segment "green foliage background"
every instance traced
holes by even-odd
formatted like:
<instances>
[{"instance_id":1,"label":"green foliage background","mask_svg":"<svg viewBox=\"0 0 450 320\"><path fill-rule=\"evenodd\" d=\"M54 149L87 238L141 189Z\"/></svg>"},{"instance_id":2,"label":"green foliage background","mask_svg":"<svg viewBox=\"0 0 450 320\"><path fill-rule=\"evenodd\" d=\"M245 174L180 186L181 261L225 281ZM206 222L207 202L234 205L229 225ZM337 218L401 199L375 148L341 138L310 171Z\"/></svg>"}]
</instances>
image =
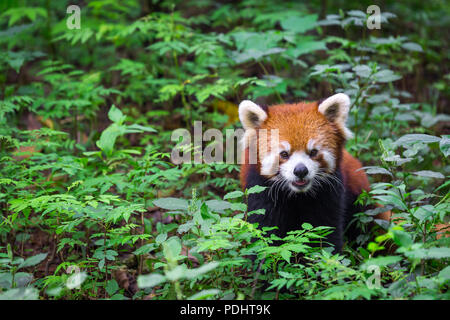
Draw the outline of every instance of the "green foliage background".
<instances>
[{"instance_id":1,"label":"green foliage background","mask_svg":"<svg viewBox=\"0 0 450 320\"><path fill-rule=\"evenodd\" d=\"M67 29L69 1L4 1L0 3L0 299L416 299L448 299L450 247L445 228L439 230L435 227L449 222L449 162L450 146L448 104L450 75L448 34L450 11L447 1L384 1L379 4L382 15L381 30L368 30L366 8L377 1L162 1L102 0L81 2L81 29ZM237 129L237 104L245 98L264 104L322 99L336 92L346 92L352 100L349 124L355 135L346 148L366 165L373 189L359 198L360 203L379 203L392 210L396 224L373 219L382 208L361 213L356 222L367 231L340 254L333 255L328 248L310 245L321 241L330 229L303 224L303 229L289 234L281 247L274 244L276 238L246 222L247 216L262 212L247 212L246 201L248 194L261 191L261 187L240 191L237 164L172 164L170 153L175 144L170 138L174 128L192 128L194 120L203 120L203 128Z\"/></svg>"}]
</instances>

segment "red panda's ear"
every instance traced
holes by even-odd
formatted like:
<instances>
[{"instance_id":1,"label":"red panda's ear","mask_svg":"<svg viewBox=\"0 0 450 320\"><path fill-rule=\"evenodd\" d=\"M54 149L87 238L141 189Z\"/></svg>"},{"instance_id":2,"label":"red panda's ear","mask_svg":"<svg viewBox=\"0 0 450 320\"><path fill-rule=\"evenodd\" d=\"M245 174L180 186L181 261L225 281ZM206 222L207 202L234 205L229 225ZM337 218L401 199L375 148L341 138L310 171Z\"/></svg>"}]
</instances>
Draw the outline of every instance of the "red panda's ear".
<instances>
[{"instance_id":1,"label":"red panda's ear","mask_svg":"<svg viewBox=\"0 0 450 320\"><path fill-rule=\"evenodd\" d=\"M267 118L267 114L261 107L249 100L245 100L240 103L239 108L239 117L242 124L245 130L258 128Z\"/></svg>"},{"instance_id":2,"label":"red panda's ear","mask_svg":"<svg viewBox=\"0 0 450 320\"><path fill-rule=\"evenodd\" d=\"M346 123L348 116L350 105L350 98L346 94L342 93L338 93L324 100L318 107L318 111L322 113L328 120L334 123L339 126L342 130L346 139L350 139L353 135L351 131L346 127Z\"/></svg>"}]
</instances>

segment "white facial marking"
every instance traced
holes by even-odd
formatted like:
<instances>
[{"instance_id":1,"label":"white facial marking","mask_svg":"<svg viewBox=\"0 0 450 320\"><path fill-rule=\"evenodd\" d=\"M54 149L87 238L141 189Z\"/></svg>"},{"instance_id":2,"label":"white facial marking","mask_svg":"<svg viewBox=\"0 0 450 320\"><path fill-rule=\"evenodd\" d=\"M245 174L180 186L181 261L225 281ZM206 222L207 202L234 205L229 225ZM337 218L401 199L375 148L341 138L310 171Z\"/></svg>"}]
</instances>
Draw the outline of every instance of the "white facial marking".
<instances>
[{"instance_id":1,"label":"white facial marking","mask_svg":"<svg viewBox=\"0 0 450 320\"><path fill-rule=\"evenodd\" d=\"M278 151L277 153L273 152L271 152L265 156L261 162L261 174L271 176L269 175L274 175L278 172L279 162Z\"/></svg>"},{"instance_id":2,"label":"white facial marking","mask_svg":"<svg viewBox=\"0 0 450 320\"><path fill-rule=\"evenodd\" d=\"M288 160L284 164L280 165L280 173L284 178L290 182L293 182L297 180L297 178L294 173L294 170L297 165L301 163L305 165L308 170L308 173L304 179L305 180L311 181L318 171L319 169L319 164L315 161L310 158L305 152L301 151L297 151L292 154ZM301 191L307 191L311 186L311 182L305 187ZM300 190L291 185L290 184L291 189L295 191L300 191Z\"/></svg>"},{"instance_id":3,"label":"white facial marking","mask_svg":"<svg viewBox=\"0 0 450 320\"><path fill-rule=\"evenodd\" d=\"M282 141L278 147L272 147L273 151L267 154L262 158L261 163L261 174L264 175L274 175L278 173L279 167L279 155L281 151L285 151L289 152L290 150L290 144L286 141Z\"/></svg>"},{"instance_id":4,"label":"white facial marking","mask_svg":"<svg viewBox=\"0 0 450 320\"><path fill-rule=\"evenodd\" d=\"M329 172L333 172L335 169L336 164L336 160L335 157L331 151L325 148L320 144L318 143L313 139L311 139L310 141L309 139L307 146L307 150L310 151L313 149L319 150L317 151L321 154L322 154L324 160L327 164L328 166Z\"/></svg>"},{"instance_id":5,"label":"white facial marking","mask_svg":"<svg viewBox=\"0 0 450 320\"><path fill-rule=\"evenodd\" d=\"M310 139L307 144L307 150L310 151L315 148L317 149L320 147L315 144L317 144L315 140L314 139Z\"/></svg>"},{"instance_id":6,"label":"white facial marking","mask_svg":"<svg viewBox=\"0 0 450 320\"><path fill-rule=\"evenodd\" d=\"M328 165L329 172L333 172L335 170L336 162L335 156L329 151L325 149L323 150L321 150L321 152L323 156L323 158Z\"/></svg>"},{"instance_id":7,"label":"white facial marking","mask_svg":"<svg viewBox=\"0 0 450 320\"><path fill-rule=\"evenodd\" d=\"M291 147L289 143L287 141L283 141L279 144L281 144L282 148L280 151L280 152L284 150L285 151L290 152Z\"/></svg>"}]
</instances>

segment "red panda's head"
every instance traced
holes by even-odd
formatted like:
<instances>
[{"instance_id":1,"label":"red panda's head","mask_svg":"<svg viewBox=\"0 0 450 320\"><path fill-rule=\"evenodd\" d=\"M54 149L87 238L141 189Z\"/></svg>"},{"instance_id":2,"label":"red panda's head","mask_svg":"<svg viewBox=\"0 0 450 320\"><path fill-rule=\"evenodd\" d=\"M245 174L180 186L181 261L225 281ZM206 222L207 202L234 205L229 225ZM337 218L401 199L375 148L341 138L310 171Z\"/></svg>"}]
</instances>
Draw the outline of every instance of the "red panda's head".
<instances>
[{"instance_id":1,"label":"red panda's head","mask_svg":"<svg viewBox=\"0 0 450 320\"><path fill-rule=\"evenodd\" d=\"M271 106L265 110L251 101L245 100L239 106L239 116L245 131L244 139L248 149L250 141L257 141L257 164L261 174L273 182L286 187L293 192L303 192L312 191L333 176L338 166L345 140L351 136L351 132L346 126L350 103L349 97L342 93L338 93L328 98L321 103L308 103L286 104Z\"/></svg>"}]
</instances>

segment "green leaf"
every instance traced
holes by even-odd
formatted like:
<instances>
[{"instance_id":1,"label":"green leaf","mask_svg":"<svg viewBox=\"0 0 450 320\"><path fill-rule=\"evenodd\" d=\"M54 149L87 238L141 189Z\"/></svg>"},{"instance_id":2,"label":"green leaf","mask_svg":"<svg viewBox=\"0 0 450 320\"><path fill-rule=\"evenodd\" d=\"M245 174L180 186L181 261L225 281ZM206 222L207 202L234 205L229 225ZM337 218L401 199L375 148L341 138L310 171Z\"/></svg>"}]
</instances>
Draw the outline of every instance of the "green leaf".
<instances>
[{"instance_id":1,"label":"green leaf","mask_svg":"<svg viewBox=\"0 0 450 320\"><path fill-rule=\"evenodd\" d=\"M316 27L318 15L316 14L312 14L302 17L294 16L294 15L280 21L282 28L285 30L297 33L303 33Z\"/></svg>"},{"instance_id":2,"label":"green leaf","mask_svg":"<svg viewBox=\"0 0 450 320\"><path fill-rule=\"evenodd\" d=\"M385 266L396 263L402 260L402 256L381 256L383 257L378 257L369 259L364 262L360 267L362 270L366 270L369 266L375 265L380 267Z\"/></svg>"},{"instance_id":3,"label":"green leaf","mask_svg":"<svg viewBox=\"0 0 450 320\"><path fill-rule=\"evenodd\" d=\"M166 256L170 255L171 257L175 258L179 256L181 252L182 246L179 238L175 236L173 236L164 242L164 255Z\"/></svg>"},{"instance_id":4,"label":"green leaf","mask_svg":"<svg viewBox=\"0 0 450 320\"><path fill-rule=\"evenodd\" d=\"M442 173L428 170L424 170L415 172L412 173L418 176L430 178L444 179L445 177Z\"/></svg>"},{"instance_id":5,"label":"green leaf","mask_svg":"<svg viewBox=\"0 0 450 320\"><path fill-rule=\"evenodd\" d=\"M377 80L375 81L383 83L392 82L401 79L402 77L398 75L394 74L395 73L391 70L381 70L373 75L373 77Z\"/></svg>"},{"instance_id":6,"label":"green leaf","mask_svg":"<svg viewBox=\"0 0 450 320\"><path fill-rule=\"evenodd\" d=\"M159 234L155 239L155 242L158 244L160 244L164 242L167 238L167 233L163 233Z\"/></svg>"},{"instance_id":7,"label":"green leaf","mask_svg":"<svg viewBox=\"0 0 450 320\"><path fill-rule=\"evenodd\" d=\"M150 288L158 285L165 282L166 281L166 277L160 274L154 273L155 274L146 275L142 275L138 277L137 282L139 288Z\"/></svg>"},{"instance_id":8,"label":"green leaf","mask_svg":"<svg viewBox=\"0 0 450 320\"><path fill-rule=\"evenodd\" d=\"M356 66L352 69L356 74L357 75L362 78L367 78L371 75L372 71L372 68L366 65L359 65L357 66Z\"/></svg>"},{"instance_id":9,"label":"green leaf","mask_svg":"<svg viewBox=\"0 0 450 320\"><path fill-rule=\"evenodd\" d=\"M441 259L450 258L450 248L446 247L433 247L431 248L421 248L411 251L407 251L404 253L408 258L415 259Z\"/></svg>"},{"instance_id":10,"label":"green leaf","mask_svg":"<svg viewBox=\"0 0 450 320\"><path fill-rule=\"evenodd\" d=\"M307 223L303 223L302 225L302 229L307 230L312 230L313 228L313 226L311 224Z\"/></svg>"},{"instance_id":11,"label":"green leaf","mask_svg":"<svg viewBox=\"0 0 450 320\"><path fill-rule=\"evenodd\" d=\"M287 250L281 250L280 253L281 257L289 263L290 261L291 255L292 255L291 251Z\"/></svg>"},{"instance_id":12,"label":"green leaf","mask_svg":"<svg viewBox=\"0 0 450 320\"><path fill-rule=\"evenodd\" d=\"M116 280L114 279L108 281L105 288L109 296L111 296L119 290L119 286Z\"/></svg>"},{"instance_id":13,"label":"green leaf","mask_svg":"<svg viewBox=\"0 0 450 320\"><path fill-rule=\"evenodd\" d=\"M377 199L381 201L385 204L391 204L396 207L404 211L406 211L409 209L408 208L401 198L399 196L395 195L378 195L373 197L375 198L373 199Z\"/></svg>"},{"instance_id":14,"label":"green leaf","mask_svg":"<svg viewBox=\"0 0 450 320\"><path fill-rule=\"evenodd\" d=\"M40 253L42 254L38 254L29 258L28 258L18 266L19 269L22 268L33 266L34 266L40 263L46 258L48 254L46 253Z\"/></svg>"},{"instance_id":15,"label":"green leaf","mask_svg":"<svg viewBox=\"0 0 450 320\"><path fill-rule=\"evenodd\" d=\"M393 238L397 245L404 247L410 247L413 243L412 237L406 232L401 230L392 230L393 236Z\"/></svg>"},{"instance_id":16,"label":"green leaf","mask_svg":"<svg viewBox=\"0 0 450 320\"><path fill-rule=\"evenodd\" d=\"M438 137L425 134L406 134L398 139L398 140L394 142L394 145L399 146L405 146L419 142L425 143L426 144L430 143L439 142L442 140Z\"/></svg>"},{"instance_id":17,"label":"green leaf","mask_svg":"<svg viewBox=\"0 0 450 320\"><path fill-rule=\"evenodd\" d=\"M137 124L134 124L126 126L126 133L133 133L150 132L156 132L158 131L153 128L148 126L144 126Z\"/></svg>"},{"instance_id":18,"label":"green leaf","mask_svg":"<svg viewBox=\"0 0 450 320\"><path fill-rule=\"evenodd\" d=\"M305 54L320 50L327 50L326 43L325 41L305 40L307 41L303 41L299 42L295 48L291 48L286 51L286 54L290 56L295 59L304 54Z\"/></svg>"},{"instance_id":19,"label":"green leaf","mask_svg":"<svg viewBox=\"0 0 450 320\"><path fill-rule=\"evenodd\" d=\"M113 105L112 105L108 113L108 115L109 119L115 123L120 124L118 125L122 124L126 117L127 116L123 115L122 111Z\"/></svg>"},{"instance_id":20,"label":"green leaf","mask_svg":"<svg viewBox=\"0 0 450 320\"><path fill-rule=\"evenodd\" d=\"M406 42L401 45L402 47L403 48L410 51L421 52L423 52L423 50L421 46L419 44L411 42Z\"/></svg>"},{"instance_id":21,"label":"green leaf","mask_svg":"<svg viewBox=\"0 0 450 320\"><path fill-rule=\"evenodd\" d=\"M443 270L442 269L439 273L438 277L446 281L450 280L450 266L445 267Z\"/></svg>"},{"instance_id":22,"label":"green leaf","mask_svg":"<svg viewBox=\"0 0 450 320\"><path fill-rule=\"evenodd\" d=\"M266 189L268 188L264 186L254 185L256 186L254 186L247 190L247 194L259 193L265 190Z\"/></svg>"},{"instance_id":23,"label":"green leaf","mask_svg":"<svg viewBox=\"0 0 450 320\"><path fill-rule=\"evenodd\" d=\"M154 200L153 201L154 205L167 210L187 210L189 205L188 201L184 199L168 197L169 198L162 198Z\"/></svg>"},{"instance_id":24,"label":"green leaf","mask_svg":"<svg viewBox=\"0 0 450 320\"><path fill-rule=\"evenodd\" d=\"M239 198L237 197L241 197L245 194L241 191L232 191L234 192L227 193L224 197L223 199L225 200L230 199Z\"/></svg>"},{"instance_id":25,"label":"green leaf","mask_svg":"<svg viewBox=\"0 0 450 320\"><path fill-rule=\"evenodd\" d=\"M366 166L366 167L361 168L365 170L366 174L379 174L388 175L392 176L391 172L386 169L382 167L374 166Z\"/></svg>"},{"instance_id":26,"label":"green leaf","mask_svg":"<svg viewBox=\"0 0 450 320\"><path fill-rule=\"evenodd\" d=\"M445 157L449 157L450 155L450 135L443 135L439 145L441 151L444 155Z\"/></svg>"},{"instance_id":27,"label":"green leaf","mask_svg":"<svg viewBox=\"0 0 450 320\"><path fill-rule=\"evenodd\" d=\"M101 135L99 140L96 143L97 147L98 147L108 155L112 153L116 139L121 135L125 133L125 128L124 126L120 126L115 123L111 125L103 131Z\"/></svg>"},{"instance_id":28,"label":"green leaf","mask_svg":"<svg viewBox=\"0 0 450 320\"><path fill-rule=\"evenodd\" d=\"M224 212L224 210L229 209L231 208L231 204L229 202L220 200L207 200L209 201L205 201L205 203L212 211L217 212Z\"/></svg>"}]
</instances>

